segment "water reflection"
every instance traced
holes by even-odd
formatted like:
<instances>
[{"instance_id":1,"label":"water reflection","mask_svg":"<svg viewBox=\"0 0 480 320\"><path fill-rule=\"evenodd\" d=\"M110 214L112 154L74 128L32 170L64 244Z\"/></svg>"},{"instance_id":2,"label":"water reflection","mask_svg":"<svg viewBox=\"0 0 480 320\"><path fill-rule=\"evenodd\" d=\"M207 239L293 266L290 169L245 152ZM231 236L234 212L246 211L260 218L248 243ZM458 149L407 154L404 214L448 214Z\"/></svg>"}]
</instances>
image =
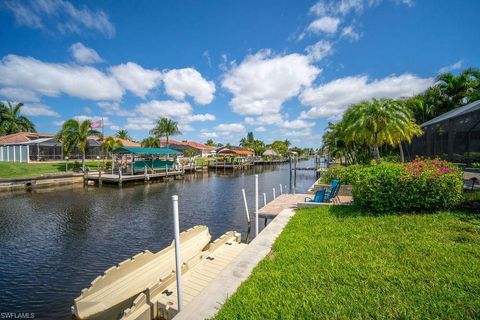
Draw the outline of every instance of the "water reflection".
<instances>
[{"instance_id":1,"label":"water reflection","mask_svg":"<svg viewBox=\"0 0 480 320\"><path fill-rule=\"evenodd\" d=\"M197 173L176 181L122 187L110 186L82 188L70 188L46 192L41 190L30 193L0 195L0 302L1 312L36 312L36 319L69 319L72 301L94 278L109 267L146 249L157 252L173 240L171 205L171 195L179 194L180 223L181 231L199 224L207 225L214 239L229 230L238 230L245 237L247 226L241 189L245 188L251 215L254 211L254 173L259 174L259 191L267 193L267 202L272 200L272 188L279 189L279 184L290 186L288 164L273 166L259 166L249 171ZM297 191L304 192L314 181L314 172L297 172ZM261 196L259 203L264 204Z\"/></svg>"}]
</instances>

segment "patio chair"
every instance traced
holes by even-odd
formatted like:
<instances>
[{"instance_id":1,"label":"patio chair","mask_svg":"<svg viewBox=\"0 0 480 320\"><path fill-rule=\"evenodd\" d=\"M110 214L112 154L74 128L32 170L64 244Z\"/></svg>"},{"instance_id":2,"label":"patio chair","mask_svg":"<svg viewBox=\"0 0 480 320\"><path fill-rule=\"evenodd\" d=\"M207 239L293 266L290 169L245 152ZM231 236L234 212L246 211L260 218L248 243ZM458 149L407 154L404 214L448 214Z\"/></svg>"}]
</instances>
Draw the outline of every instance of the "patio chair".
<instances>
[{"instance_id":1,"label":"patio chair","mask_svg":"<svg viewBox=\"0 0 480 320\"><path fill-rule=\"evenodd\" d=\"M317 191L316 191L315 195L313 199L308 197L305 198L305 202L315 202L317 203L324 202L325 194L326 190L325 189L321 189Z\"/></svg>"},{"instance_id":2,"label":"patio chair","mask_svg":"<svg viewBox=\"0 0 480 320\"><path fill-rule=\"evenodd\" d=\"M339 199L338 195L341 185L341 184L340 180L336 179L332 181L332 184L330 188L324 188L325 190L325 196L323 202L331 202L336 203L336 202L340 203L340 199Z\"/></svg>"}]
</instances>

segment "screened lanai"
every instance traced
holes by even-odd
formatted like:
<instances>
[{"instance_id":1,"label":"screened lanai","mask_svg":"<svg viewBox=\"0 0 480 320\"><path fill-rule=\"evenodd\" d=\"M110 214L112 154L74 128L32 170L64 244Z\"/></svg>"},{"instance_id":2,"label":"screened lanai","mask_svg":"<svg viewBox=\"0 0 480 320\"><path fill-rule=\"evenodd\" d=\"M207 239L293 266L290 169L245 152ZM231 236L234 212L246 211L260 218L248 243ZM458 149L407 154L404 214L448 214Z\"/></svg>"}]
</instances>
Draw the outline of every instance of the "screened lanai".
<instances>
[{"instance_id":1,"label":"screened lanai","mask_svg":"<svg viewBox=\"0 0 480 320\"><path fill-rule=\"evenodd\" d=\"M461 163L470 164L474 162L480 162L480 99L464 106L455 109L441 115L421 125L424 132L422 136L415 138L407 148L408 156L413 159L418 156L433 158L437 157L457 163Z\"/></svg>"}]
</instances>

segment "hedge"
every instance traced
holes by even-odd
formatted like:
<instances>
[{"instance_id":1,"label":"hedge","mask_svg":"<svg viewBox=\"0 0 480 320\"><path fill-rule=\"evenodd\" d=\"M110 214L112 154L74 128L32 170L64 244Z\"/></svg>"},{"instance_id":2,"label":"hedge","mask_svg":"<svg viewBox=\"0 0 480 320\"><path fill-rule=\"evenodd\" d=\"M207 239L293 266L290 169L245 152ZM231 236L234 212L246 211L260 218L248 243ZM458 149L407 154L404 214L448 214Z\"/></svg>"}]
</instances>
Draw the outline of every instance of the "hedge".
<instances>
[{"instance_id":1,"label":"hedge","mask_svg":"<svg viewBox=\"0 0 480 320\"><path fill-rule=\"evenodd\" d=\"M463 196L463 185L462 172L453 164L438 160L416 160L402 164L396 163L385 163L361 168L355 171L355 180L353 184L352 194L356 205L379 213L386 212L429 211L453 208L461 203Z\"/></svg>"}]
</instances>

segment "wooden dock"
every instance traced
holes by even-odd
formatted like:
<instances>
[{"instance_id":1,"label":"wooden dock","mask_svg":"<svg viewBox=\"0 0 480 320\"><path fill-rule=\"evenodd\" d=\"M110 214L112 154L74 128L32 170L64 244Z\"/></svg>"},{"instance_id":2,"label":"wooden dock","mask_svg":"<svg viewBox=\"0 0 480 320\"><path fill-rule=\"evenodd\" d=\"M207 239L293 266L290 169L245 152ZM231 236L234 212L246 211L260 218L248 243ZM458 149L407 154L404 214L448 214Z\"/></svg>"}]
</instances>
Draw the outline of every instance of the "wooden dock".
<instances>
[{"instance_id":1,"label":"wooden dock","mask_svg":"<svg viewBox=\"0 0 480 320\"><path fill-rule=\"evenodd\" d=\"M100 184L103 183L112 183L121 185L123 182L148 181L155 179L163 179L171 177L175 178L180 177L184 175L184 171L178 170L174 170L170 171L162 171L151 173L133 174L116 174L104 173L94 172L86 174L86 181L93 181Z\"/></svg>"},{"instance_id":2,"label":"wooden dock","mask_svg":"<svg viewBox=\"0 0 480 320\"><path fill-rule=\"evenodd\" d=\"M305 197L310 197L313 195L305 194L282 194L274 200L270 202L265 206L259 209L259 218L272 219L276 217L282 210L287 209L293 209L297 208L297 203L305 201Z\"/></svg>"}]
</instances>

